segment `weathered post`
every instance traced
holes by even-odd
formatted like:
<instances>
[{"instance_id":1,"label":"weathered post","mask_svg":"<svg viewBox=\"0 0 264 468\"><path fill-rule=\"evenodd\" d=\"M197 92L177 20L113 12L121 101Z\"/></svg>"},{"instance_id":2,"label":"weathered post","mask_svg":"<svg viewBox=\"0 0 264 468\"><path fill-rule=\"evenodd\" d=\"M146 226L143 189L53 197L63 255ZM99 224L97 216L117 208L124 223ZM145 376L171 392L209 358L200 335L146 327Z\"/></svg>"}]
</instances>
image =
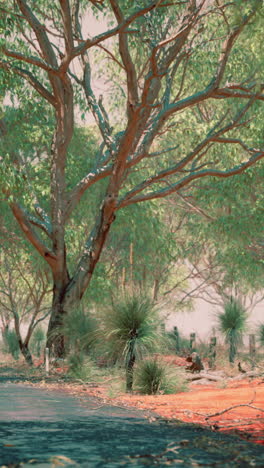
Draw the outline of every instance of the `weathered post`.
<instances>
[{"instance_id":1,"label":"weathered post","mask_svg":"<svg viewBox=\"0 0 264 468\"><path fill-rule=\"evenodd\" d=\"M165 323L161 323L160 326L161 334L164 335L165 335L166 332L165 327Z\"/></svg>"},{"instance_id":2,"label":"weathered post","mask_svg":"<svg viewBox=\"0 0 264 468\"><path fill-rule=\"evenodd\" d=\"M134 254L133 243L130 243L129 259L130 267L130 280L131 290L133 290L133 268L134 258Z\"/></svg>"},{"instance_id":3,"label":"weathered post","mask_svg":"<svg viewBox=\"0 0 264 468\"><path fill-rule=\"evenodd\" d=\"M45 368L46 374L48 377L49 373L49 348L46 347L45 350Z\"/></svg>"},{"instance_id":4,"label":"weathered post","mask_svg":"<svg viewBox=\"0 0 264 468\"><path fill-rule=\"evenodd\" d=\"M255 367L256 349L256 343L255 336L254 334L250 334L249 337L249 351L251 362L251 366L253 370Z\"/></svg>"},{"instance_id":5,"label":"weathered post","mask_svg":"<svg viewBox=\"0 0 264 468\"><path fill-rule=\"evenodd\" d=\"M195 333L190 333L190 351L191 353L195 351L195 347L196 335Z\"/></svg>"},{"instance_id":6,"label":"weathered post","mask_svg":"<svg viewBox=\"0 0 264 468\"><path fill-rule=\"evenodd\" d=\"M216 346L217 340L215 336L213 336L210 338L209 349L209 368L211 369L215 368L216 352Z\"/></svg>"},{"instance_id":7,"label":"weathered post","mask_svg":"<svg viewBox=\"0 0 264 468\"><path fill-rule=\"evenodd\" d=\"M178 328L179 327L175 326L174 325L173 332L175 339L175 348L176 354L178 354L180 350L180 340Z\"/></svg>"}]
</instances>

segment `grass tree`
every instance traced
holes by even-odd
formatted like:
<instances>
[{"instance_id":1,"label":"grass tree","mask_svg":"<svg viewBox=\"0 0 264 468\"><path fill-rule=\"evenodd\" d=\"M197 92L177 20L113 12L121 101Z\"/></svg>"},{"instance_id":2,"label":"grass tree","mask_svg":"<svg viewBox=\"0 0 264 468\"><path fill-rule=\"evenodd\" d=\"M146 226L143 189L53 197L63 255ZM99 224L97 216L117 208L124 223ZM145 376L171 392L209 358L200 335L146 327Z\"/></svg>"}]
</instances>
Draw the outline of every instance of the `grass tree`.
<instances>
[{"instance_id":1,"label":"grass tree","mask_svg":"<svg viewBox=\"0 0 264 468\"><path fill-rule=\"evenodd\" d=\"M224 307L224 311L218 315L219 327L220 331L224 334L226 341L229 346L229 362L234 363L235 358L237 351L237 347L242 339L242 335L246 328L247 315L246 311L244 307L239 300L231 296L229 300L225 301Z\"/></svg>"},{"instance_id":2,"label":"grass tree","mask_svg":"<svg viewBox=\"0 0 264 468\"><path fill-rule=\"evenodd\" d=\"M116 360L121 359L125 363L126 375L126 390L131 392L133 385L133 377L134 365L137 359L141 357L148 352L154 349L158 341L158 328L159 322L156 310L152 302L149 298L132 295L115 302L111 309L107 314L104 321L104 335L107 341L108 353Z\"/></svg>"}]
</instances>

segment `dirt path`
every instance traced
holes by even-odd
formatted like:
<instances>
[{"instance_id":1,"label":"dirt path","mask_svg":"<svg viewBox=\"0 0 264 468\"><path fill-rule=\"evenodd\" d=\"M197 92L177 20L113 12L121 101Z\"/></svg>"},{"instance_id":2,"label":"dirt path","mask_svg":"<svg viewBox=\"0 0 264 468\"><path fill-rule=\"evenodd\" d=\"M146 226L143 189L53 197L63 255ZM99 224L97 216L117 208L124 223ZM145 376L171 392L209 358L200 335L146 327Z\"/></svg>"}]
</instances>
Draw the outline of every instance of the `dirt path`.
<instances>
[{"instance_id":1,"label":"dirt path","mask_svg":"<svg viewBox=\"0 0 264 468\"><path fill-rule=\"evenodd\" d=\"M246 467L251 466L248 461L258 467L264 467L264 453L262 447L232 437L206 430L204 428L183 423L172 423L161 421L150 413L104 404L101 400L88 396L75 397L63 392L30 387L22 384L2 383L0 387L0 432L1 436L0 453L0 466L25 467L55 467L60 466L105 467L114 468L124 466L149 467L160 466L179 466L189 468L193 466Z\"/></svg>"}]
</instances>

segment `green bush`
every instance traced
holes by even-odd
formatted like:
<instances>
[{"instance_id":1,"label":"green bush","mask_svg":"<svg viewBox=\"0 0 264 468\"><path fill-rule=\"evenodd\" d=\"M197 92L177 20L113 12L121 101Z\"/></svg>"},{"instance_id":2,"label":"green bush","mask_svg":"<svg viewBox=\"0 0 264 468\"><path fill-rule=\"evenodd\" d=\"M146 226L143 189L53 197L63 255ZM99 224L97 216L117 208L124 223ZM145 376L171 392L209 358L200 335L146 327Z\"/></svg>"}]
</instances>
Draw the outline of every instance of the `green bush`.
<instances>
[{"instance_id":1,"label":"green bush","mask_svg":"<svg viewBox=\"0 0 264 468\"><path fill-rule=\"evenodd\" d=\"M81 353L88 354L93 347L95 338L96 322L94 318L81 306L79 308L75 309L65 316L63 324L61 331L65 338L66 345L69 352L75 355Z\"/></svg>"},{"instance_id":2,"label":"green bush","mask_svg":"<svg viewBox=\"0 0 264 468\"><path fill-rule=\"evenodd\" d=\"M171 394L181 392L186 390L187 386L186 381L183 376L176 372L175 368L167 365L157 360L157 359L150 358L141 362L141 363L136 370L135 377L135 387L137 391L142 394Z\"/></svg>"},{"instance_id":3,"label":"green bush","mask_svg":"<svg viewBox=\"0 0 264 468\"><path fill-rule=\"evenodd\" d=\"M70 376L76 379L84 381L90 381L93 373L93 366L94 366L92 362L89 358L87 358L83 352L79 352L78 354L71 354L68 358L69 369L68 372L69 376Z\"/></svg>"},{"instance_id":4,"label":"green bush","mask_svg":"<svg viewBox=\"0 0 264 468\"><path fill-rule=\"evenodd\" d=\"M30 349L35 356L40 357L45 345L46 335L42 327L37 327L34 332L30 341Z\"/></svg>"},{"instance_id":5,"label":"green bush","mask_svg":"<svg viewBox=\"0 0 264 468\"><path fill-rule=\"evenodd\" d=\"M6 330L4 334L4 352L11 354L14 359L17 360L18 360L20 351L19 345L17 337L15 330Z\"/></svg>"}]
</instances>

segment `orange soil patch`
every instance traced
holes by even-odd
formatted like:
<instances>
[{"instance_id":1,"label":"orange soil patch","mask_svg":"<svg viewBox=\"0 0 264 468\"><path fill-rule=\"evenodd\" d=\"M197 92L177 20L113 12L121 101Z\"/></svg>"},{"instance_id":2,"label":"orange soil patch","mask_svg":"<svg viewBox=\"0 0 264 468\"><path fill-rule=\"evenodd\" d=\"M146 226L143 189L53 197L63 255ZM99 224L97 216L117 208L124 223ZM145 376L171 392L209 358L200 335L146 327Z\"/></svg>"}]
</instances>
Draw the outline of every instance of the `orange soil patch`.
<instances>
[{"instance_id":1,"label":"orange soil patch","mask_svg":"<svg viewBox=\"0 0 264 468\"><path fill-rule=\"evenodd\" d=\"M214 430L236 433L243 438L251 440L256 443L264 445L264 382L259 379L251 381L245 380L238 382L233 382L226 387L228 388L219 389L214 386L190 385L190 391L171 395L151 395L122 394L115 398L110 398L106 396L106 388L89 388L84 392L96 396L102 397L113 404L120 404L150 410L167 419L177 419L186 422L202 424ZM223 411L237 405L251 405L249 406L240 406L224 412ZM223 413L208 418L208 416L223 412Z\"/></svg>"}]
</instances>

